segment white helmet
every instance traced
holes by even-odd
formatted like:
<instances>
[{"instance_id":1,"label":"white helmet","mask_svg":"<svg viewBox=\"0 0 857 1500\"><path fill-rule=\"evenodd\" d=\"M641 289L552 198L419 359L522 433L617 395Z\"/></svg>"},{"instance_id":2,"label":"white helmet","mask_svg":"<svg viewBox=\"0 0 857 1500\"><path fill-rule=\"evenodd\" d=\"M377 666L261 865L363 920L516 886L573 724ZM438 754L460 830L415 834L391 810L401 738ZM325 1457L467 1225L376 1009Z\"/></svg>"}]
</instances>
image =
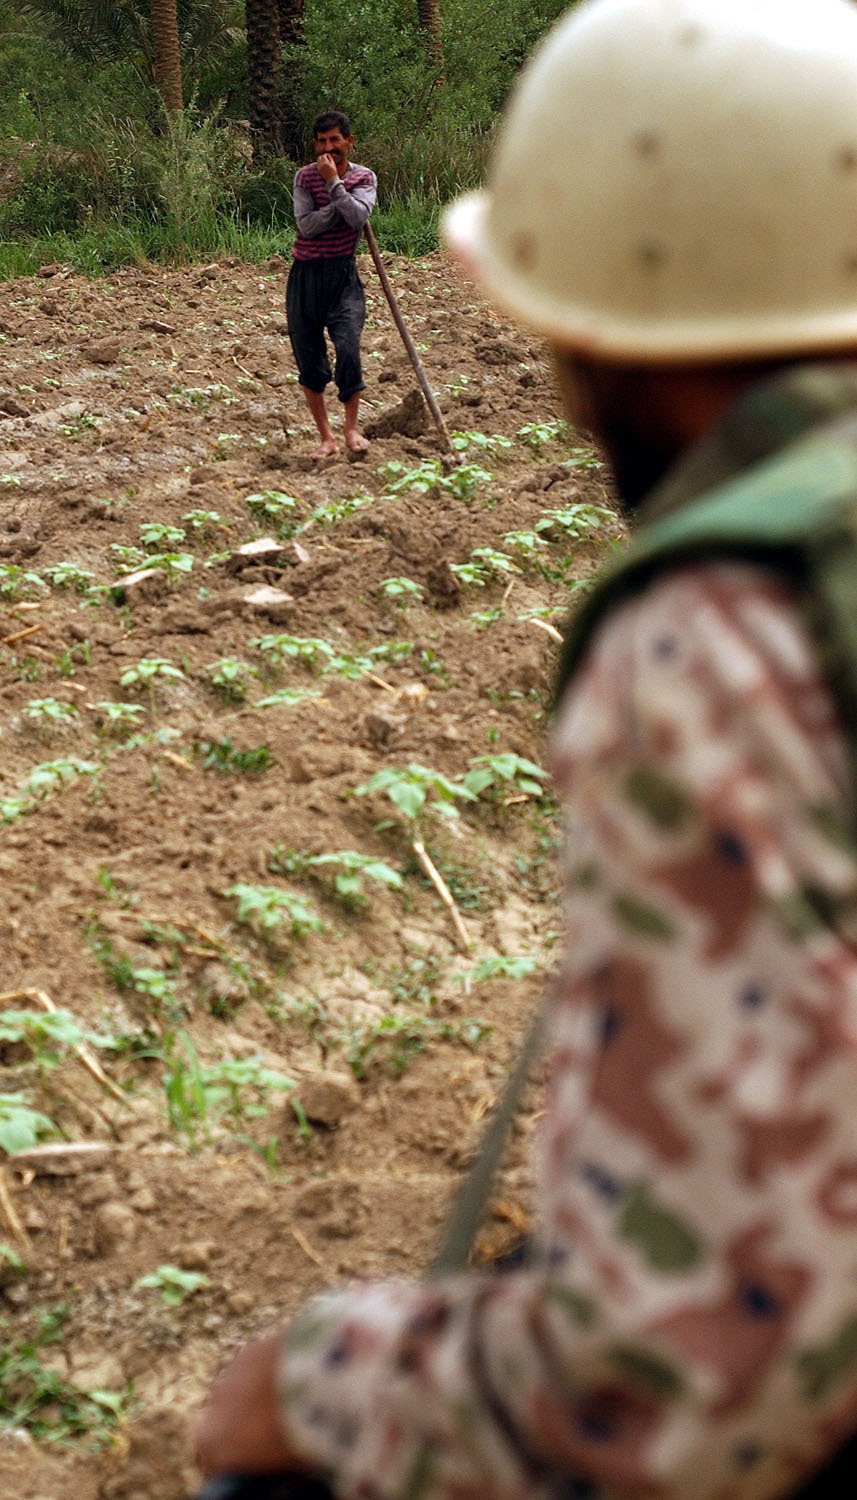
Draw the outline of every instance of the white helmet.
<instances>
[{"instance_id":1,"label":"white helmet","mask_svg":"<svg viewBox=\"0 0 857 1500\"><path fill-rule=\"evenodd\" d=\"M554 345L615 361L719 360L857 346L857 6L849 0L588 0L565 17L538 49L522 75L497 143L488 192L467 195L452 206L445 218L446 241L496 303L549 337Z\"/></svg>"}]
</instances>

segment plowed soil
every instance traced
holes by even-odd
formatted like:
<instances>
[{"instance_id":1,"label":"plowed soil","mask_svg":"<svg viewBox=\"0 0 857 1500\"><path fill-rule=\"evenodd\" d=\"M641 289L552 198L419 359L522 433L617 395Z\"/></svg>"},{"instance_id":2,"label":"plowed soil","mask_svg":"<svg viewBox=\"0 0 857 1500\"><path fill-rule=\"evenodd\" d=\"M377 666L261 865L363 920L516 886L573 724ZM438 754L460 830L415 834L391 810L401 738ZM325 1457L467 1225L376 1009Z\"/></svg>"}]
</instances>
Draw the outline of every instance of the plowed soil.
<instances>
[{"instance_id":1,"label":"plowed soil","mask_svg":"<svg viewBox=\"0 0 857 1500\"><path fill-rule=\"evenodd\" d=\"M286 263L130 270L90 283L60 265L4 287L0 309L0 1309L0 1493L28 1500L183 1500L196 1486L187 1435L205 1383L231 1350L326 1284L358 1276L422 1271L549 971L556 934L556 808L529 763L543 764L558 623L620 532L592 450L559 427L559 405L544 351L486 307L441 257L387 263L405 316L460 451L446 457L367 259L366 458L312 461L314 438L293 373L282 311ZM477 1252L485 1257L509 1244L529 1222L529 1147L541 1097L534 1077Z\"/></svg>"}]
</instances>

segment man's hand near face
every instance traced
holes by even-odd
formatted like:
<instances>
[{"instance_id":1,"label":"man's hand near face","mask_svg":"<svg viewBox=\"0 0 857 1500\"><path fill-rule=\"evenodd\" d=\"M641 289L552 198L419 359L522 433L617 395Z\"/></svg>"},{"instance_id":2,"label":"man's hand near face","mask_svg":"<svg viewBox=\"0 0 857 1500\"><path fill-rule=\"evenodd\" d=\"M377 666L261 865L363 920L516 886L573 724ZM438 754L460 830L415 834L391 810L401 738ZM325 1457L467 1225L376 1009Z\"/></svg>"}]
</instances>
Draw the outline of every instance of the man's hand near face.
<instances>
[{"instance_id":1,"label":"man's hand near face","mask_svg":"<svg viewBox=\"0 0 857 1500\"><path fill-rule=\"evenodd\" d=\"M326 182L330 183L338 176L338 172L336 164L332 156L327 153L322 153L317 158L317 163L318 169L322 177Z\"/></svg>"}]
</instances>

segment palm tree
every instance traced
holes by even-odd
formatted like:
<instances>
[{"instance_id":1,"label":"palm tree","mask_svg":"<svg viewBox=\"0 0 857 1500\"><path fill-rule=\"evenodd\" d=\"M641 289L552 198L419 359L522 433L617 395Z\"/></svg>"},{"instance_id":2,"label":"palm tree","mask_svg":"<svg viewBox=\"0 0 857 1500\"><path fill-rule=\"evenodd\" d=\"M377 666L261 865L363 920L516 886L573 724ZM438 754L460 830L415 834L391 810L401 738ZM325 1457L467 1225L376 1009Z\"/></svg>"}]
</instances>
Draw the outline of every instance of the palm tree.
<instances>
[{"instance_id":1,"label":"palm tree","mask_svg":"<svg viewBox=\"0 0 857 1500\"><path fill-rule=\"evenodd\" d=\"M176 0L150 0L153 70L155 83L162 100L167 121L182 110L183 105L180 48Z\"/></svg>"},{"instance_id":2,"label":"palm tree","mask_svg":"<svg viewBox=\"0 0 857 1500\"><path fill-rule=\"evenodd\" d=\"M255 157L280 154L282 147L281 99L279 85L280 57L280 28L278 0L246 0L245 5L250 123Z\"/></svg>"},{"instance_id":3,"label":"palm tree","mask_svg":"<svg viewBox=\"0 0 857 1500\"><path fill-rule=\"evenodd\" d=\"M429 59L436 71L439 81L443 81L445 66L441 32L440 0L417 0L417 8L418 22Z\"/></svg>"},{"instance_id":4,"label":"palm tree","mask_svg":"<svg viewBox=\"0 0 857 1500\"><path fill-rule=\"evenodd\" d=\"M93 63L124 60L145 87L156 86L152 13L154 5L146 0L18 0L19 12L47 22L55 42L68 53ZM219 63L244 43L239 27L239 0L175 0L180 46L181 66L180 75L189 94L193 93Z\"/></svg>"}]
</instances>

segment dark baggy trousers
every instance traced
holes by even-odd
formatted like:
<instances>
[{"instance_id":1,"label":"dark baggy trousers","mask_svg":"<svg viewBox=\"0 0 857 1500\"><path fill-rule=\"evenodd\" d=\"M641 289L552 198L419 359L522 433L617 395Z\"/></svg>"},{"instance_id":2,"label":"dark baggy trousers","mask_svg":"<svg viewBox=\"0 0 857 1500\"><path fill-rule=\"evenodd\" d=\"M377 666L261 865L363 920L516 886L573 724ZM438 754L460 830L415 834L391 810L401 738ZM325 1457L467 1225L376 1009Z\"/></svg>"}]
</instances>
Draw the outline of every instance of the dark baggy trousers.
<instances>
[{"instance_id":1,"label":"dark baggy trousers","mask_svg":"<svg viewBox=\"0 0 857 1500\"><path fill-rule=\"evenodd\" d=\"M287 284L286 301L288 332L298 370L300 385L320 394L333 377L336 384L340 401L344 402L364 388L360 354L360 341L365 321L365 296L353 256L292 262ZM329 333L335 352L335 367L331 373L324 331Z\"/></svg>"}]
</instances>

